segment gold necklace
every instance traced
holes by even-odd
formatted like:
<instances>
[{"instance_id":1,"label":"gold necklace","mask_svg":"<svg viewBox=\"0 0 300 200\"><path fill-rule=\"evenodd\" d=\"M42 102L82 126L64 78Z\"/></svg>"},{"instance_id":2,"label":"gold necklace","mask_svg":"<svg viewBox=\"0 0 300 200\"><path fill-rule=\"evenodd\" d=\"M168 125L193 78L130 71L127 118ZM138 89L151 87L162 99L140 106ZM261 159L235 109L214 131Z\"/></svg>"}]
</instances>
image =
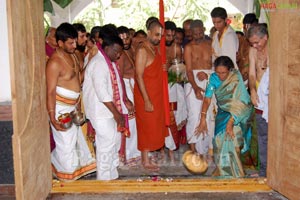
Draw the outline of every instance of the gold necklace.
<instances>
[{"instance_id":1,"label":"gold necklace","mask_svg":"<svg viewBox=\"0 0 300 200\"><path fill-rule=\"evenodd\" d=\"M73 63L74 64L71 64L66 60L64 55L60 52L57 50L56 50L58 54L63 60L67 65L68 66L74 70L76 73L76 63L74 59L74 55L72 53L71 55Z\"/></svg>"}]
</instances>

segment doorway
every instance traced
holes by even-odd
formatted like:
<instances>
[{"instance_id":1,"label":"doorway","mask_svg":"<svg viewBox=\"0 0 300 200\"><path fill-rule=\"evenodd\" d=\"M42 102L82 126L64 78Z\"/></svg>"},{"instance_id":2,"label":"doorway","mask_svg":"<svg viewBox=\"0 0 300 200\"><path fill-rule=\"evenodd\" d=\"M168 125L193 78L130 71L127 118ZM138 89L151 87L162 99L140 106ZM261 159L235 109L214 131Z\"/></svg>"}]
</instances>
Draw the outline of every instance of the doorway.
<instances>
[{"instance_id":1,"label":"doorway","mask_svg":"<svg viewBox=\"0 0 300 200\"><path fill-rule=\"evenodd\" d=\"M221 187L228 191L251 191L255 189L270 190L268 186L256 179L240 180L208 180L204 182L193 179L183 179L167 182L144 181L137 184L137 180L113 181L104 183L97 181L78 181L71 183L51 183L51 176L49 148L48 121L46 108L45 87L45 75L44 71L45 61L41 58L45 57L44 49L42 1L25 0L13 5L12 1L7 1L8 18L10 63L12 90L12 104L14 128L13 147L16 195L17 199L38 199L45 198L51 190L55 192L59 191L66 192L114 192L118 191L131 192L161 192L216 191ZM299 8L294 12L285 12L277 11L270 14L270 32L273 33L270 38L271 58L270 112L269 133L269 163L267 184L275 190L292 199L297 199L300 185L298 178L300 174L299 168L300 156L299 151L293 151L299 148L300 143L297 129L300 125L299 104L300 90L299 86L300 68L299 49L300 39L298 35L300 28L300 22ZM284 0L279 0L278 3L284 3ZM278 26L279 20L283 26ZM71 190L72 186L78 190Z\"/></svg>"}]
</instances>

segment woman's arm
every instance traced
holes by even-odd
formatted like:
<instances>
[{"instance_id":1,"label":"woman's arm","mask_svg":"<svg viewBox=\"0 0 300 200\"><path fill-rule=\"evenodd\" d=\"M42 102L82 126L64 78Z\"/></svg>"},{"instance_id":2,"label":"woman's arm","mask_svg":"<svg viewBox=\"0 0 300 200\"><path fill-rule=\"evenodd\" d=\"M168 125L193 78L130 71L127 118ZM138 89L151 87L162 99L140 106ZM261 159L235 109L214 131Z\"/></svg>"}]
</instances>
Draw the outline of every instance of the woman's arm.
<instances>
[{"instance_id":1,"label":"woman's arm","mask_svg":"<svg viewBox=\"0 0 300 200\"><path fill-rule=\"evenodd\" d=\"M194 134L199 137L201 133L202 134L207 134L208 132L207 125L206 121L207 111L209 107L211 102L211 98L205 97L203 102L201 111L200 116L200 122L198 126L196 128Z\"/></svg>"},{"instance_id":2,"label":"woman's arm","mask_svg":"<svg viewBox=\"0 0 300 200\"><path fill-rule=\"evenodd\" d=\"M226 134L232 138L233 140L235 136L235 135L233 131L234 121L234 120L233 116L231 116L227 123L226 128Z\"/></svg>"}]
</instances>

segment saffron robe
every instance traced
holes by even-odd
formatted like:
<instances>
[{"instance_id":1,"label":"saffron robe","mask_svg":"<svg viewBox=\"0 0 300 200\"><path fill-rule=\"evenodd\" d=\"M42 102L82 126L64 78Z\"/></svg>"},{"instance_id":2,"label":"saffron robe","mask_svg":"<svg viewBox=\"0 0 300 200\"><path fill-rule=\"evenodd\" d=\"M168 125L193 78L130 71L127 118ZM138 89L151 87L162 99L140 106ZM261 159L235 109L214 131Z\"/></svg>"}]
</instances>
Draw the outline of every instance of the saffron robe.
<instances>
[{"instance_id":1,"label":"saffron robe","mask_svg":"<svg viewBox=\"0 0 300 200\"><path fill-rule=\"evenodd\" d=\"M163 70L161 57L156 49L156 55L153 61L150 65L145 68L143 76L145 87L148 95L152 103L154 110L151 112L145 112L145 103L137 83L137 79L135 82L134 91L134 98L136 114L136 121L138 136L138 149L141 151L153 151L159 149L164 146L165 138L168 134L167 128L165 124L165 117L163 99Z\"/></svg>"}]
</instances>

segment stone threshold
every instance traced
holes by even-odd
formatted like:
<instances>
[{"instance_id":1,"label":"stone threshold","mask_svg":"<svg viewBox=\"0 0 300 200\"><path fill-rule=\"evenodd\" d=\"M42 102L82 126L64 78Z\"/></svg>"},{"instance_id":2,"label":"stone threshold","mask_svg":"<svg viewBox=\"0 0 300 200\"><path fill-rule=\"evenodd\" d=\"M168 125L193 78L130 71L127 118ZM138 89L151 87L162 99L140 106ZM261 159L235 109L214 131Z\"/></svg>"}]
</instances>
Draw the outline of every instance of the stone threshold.
<instances>
[{"instance_id":1,"label":"stone threshold","mask_svg":"<svg viewBox=\"0 0 300 200\"><path fill-rule=\"evenodd\" d=\"M79 180L72 182L61 182L53 179L52 186L51 194L62 193L139 193L180 192L184 193L207 192L269 192L273 190L266 184L266 179L260 178L231 179L215 179L211 178L202 180L200 179L180 179L170 180L166 179L157 181L147 180L114 180L110 181L84 180Z\"/></svg>"}]
</instances>

